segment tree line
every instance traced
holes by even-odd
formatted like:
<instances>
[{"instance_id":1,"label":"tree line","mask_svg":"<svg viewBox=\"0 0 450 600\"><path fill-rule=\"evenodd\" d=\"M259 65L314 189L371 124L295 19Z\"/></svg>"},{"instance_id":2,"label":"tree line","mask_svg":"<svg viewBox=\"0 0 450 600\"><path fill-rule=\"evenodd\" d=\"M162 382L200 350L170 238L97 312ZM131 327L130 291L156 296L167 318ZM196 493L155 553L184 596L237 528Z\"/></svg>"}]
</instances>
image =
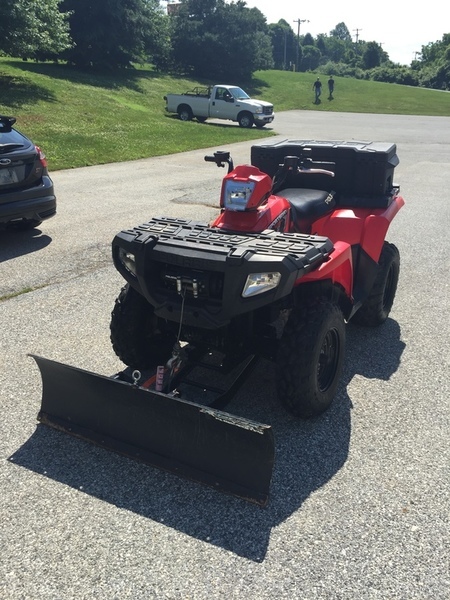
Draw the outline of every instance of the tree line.
<instances>
[{"instance_id":1,"label":"tree line","mask_svg":"<svg viewBox=\"0 0 450 600\"><path fill-rule=\"evenodd\" d=\"M450 90L450 34L444 34L442 39L425 45L409 66L393 63L377 41L354 41L345 23L341 22L331 31L314 37L309 34L298 36L284 19L270 25L259 8L248 8L244 1L227 2L223 0L180 0L166 13L157 0L41 0L0 0L0 54L25 59L64 61L82 69L108 70L131 67L137 63L152 63L158 71L218 81L249 81L256 70L274 69L298 71L319 71L326 74Z\"/></svg>"}]
</instances>

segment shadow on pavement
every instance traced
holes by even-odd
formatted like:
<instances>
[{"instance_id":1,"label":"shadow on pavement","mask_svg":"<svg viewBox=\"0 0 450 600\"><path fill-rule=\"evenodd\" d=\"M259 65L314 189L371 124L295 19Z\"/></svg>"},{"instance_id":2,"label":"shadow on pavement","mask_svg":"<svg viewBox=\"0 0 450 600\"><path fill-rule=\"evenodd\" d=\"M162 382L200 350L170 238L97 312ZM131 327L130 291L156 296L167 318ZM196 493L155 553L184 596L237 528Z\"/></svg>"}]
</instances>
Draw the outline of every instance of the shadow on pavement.
<instances>
[{"instance_id":1,"label":"shadow on pavement","mask_svg":"<svg viewBox=\"0 0 450 600\"><path fill-rule=\"evenodd\" d=\"M405 346L400 337L400 326L390 318L381 328L366 329L349 326L346 364L340 388L331 408L320 417L307 421L294 420L278 407L272 366L262 362L228 408L229 412L271 424L274 430L276 455L269 505L263 509L236 498L220 494L209 488L185 480L107 451L39 424L34 433L25 444L10 457L11 462L116 506L166 525L191 536L257 562L262 562L267 552L272 529L295 513L312 493L326 484L345 464L349 452L352 402L346 390L349 383L356 374L369 378L388 380L397 369Z\"/></svg>"},{"instance_id":2,"label":"shadow on pavement","mask_svg":"<svg viewBox=\"0 0 450 600\"><path fill-rule=\"evenodd\" d=\"M26 231L0 230L0 263L15 258L38 251L46 247L52 242L52 238L47 235L42 233L39 229L34 229Z\"/></svg>"}]
</instances>

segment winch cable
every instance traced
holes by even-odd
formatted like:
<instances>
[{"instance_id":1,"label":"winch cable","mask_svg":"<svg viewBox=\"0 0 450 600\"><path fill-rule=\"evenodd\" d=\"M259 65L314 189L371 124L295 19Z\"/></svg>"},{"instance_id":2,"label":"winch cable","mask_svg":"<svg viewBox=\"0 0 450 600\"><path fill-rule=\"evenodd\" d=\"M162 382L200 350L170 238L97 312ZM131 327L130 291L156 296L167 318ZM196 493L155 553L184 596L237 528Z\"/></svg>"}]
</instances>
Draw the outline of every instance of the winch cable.
<instances>
[{"instance_id":1,"label":"winch cable","mask_svg":"<svg viewBox=\"0 0 450 600\"><path fill-rule=\"evenodd\" d=\"M178 289L178 293L182 298L179 327L176 341L172 350L172 355L166 365L168 373L166 388L169 392L173 378L180 369L183 359L183 351L180 345L180 340L184 315L184 309L187 285L183 285L181 284Z\"/></svg>"}]
</instances>

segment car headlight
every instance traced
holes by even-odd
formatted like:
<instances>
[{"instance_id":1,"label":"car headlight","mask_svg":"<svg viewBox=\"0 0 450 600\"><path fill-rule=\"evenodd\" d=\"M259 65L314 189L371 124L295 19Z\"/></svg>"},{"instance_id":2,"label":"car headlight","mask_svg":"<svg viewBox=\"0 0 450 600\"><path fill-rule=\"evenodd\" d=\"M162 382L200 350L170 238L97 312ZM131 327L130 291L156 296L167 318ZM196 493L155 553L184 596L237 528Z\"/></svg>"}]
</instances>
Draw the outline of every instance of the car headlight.
<instances>
[{"instance_id":1,"label":"car headlight","mask_svg":"<svg viewBox=\"0 0 450 600\"><path fill-rule=\"evenodd\" d=\"M119 248L118 256L120 261L127 271L129 271L132 275L136 276L136 266L135 255L129 252L122 248Z\"/></svg>"},{"instance_id":2,"label":"car headlight","mask_svg":"<svg viewBox=\"0 0 450 600\"><path fill-rule=\"evenodd\" d=\"M248 276L241 295L245 298L257 295L273 289L277 287L281 279L281 274L278 272L268 272L264 273L257 273L249 274Z\"/></svg>"},{"instance_id":3,"label":"car headlight","mask_svg":"<svg viewBox=\"0 0 450 600\"><path fill-rule=\"evenodd\" d=\"M257 107L255 111L256 114L262 114L263 112L263 107Z\"/></svg>"}]
</instances>

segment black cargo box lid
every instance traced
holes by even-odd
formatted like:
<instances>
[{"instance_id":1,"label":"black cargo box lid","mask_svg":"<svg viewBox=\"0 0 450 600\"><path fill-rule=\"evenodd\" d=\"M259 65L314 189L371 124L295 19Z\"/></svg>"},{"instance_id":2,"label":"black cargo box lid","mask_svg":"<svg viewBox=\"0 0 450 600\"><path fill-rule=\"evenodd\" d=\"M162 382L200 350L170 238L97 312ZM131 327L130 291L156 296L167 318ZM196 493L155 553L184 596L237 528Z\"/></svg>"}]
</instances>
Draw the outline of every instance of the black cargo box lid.
<instances>
[{"instance_id":1,"label":"black cargo box lid","mask_svg":"<svg viewBox=\"0 0 450 600\"><path fill-rule=\"evenodd\" d=\"M272 157L277 159L281 156L281 160L288 155L309 157L315 160L322 160L345 159L387 163L395 167L399 162L396 153L396 144L384 142L354 141L347 141L293 140L288 139L271 143L264 142L251 146L251 164L257 166L258 161Z\"/></svg>"},{"instance_id":2,"label":"black cargo box lid","mask_svg":"<svg viewBox=\"0 0 450 600\"><path fill-rule=\"evenodd\" d=\"M345 141L291 140L288 139L270 143L265 142L253 145L251 149L251 164L273 177L286 156L295 156L312 159L313 161L334 162L335 166L330 168L335 172L335 176L329 184L340 196L342 200L361 196L382 198L389 194L394 184L393 179L394 169L399 163L396 151L396 144L384 142L352 141ZM308 187L308 184L300 185L298 187Z\"/></svg>"}]
</instances>

